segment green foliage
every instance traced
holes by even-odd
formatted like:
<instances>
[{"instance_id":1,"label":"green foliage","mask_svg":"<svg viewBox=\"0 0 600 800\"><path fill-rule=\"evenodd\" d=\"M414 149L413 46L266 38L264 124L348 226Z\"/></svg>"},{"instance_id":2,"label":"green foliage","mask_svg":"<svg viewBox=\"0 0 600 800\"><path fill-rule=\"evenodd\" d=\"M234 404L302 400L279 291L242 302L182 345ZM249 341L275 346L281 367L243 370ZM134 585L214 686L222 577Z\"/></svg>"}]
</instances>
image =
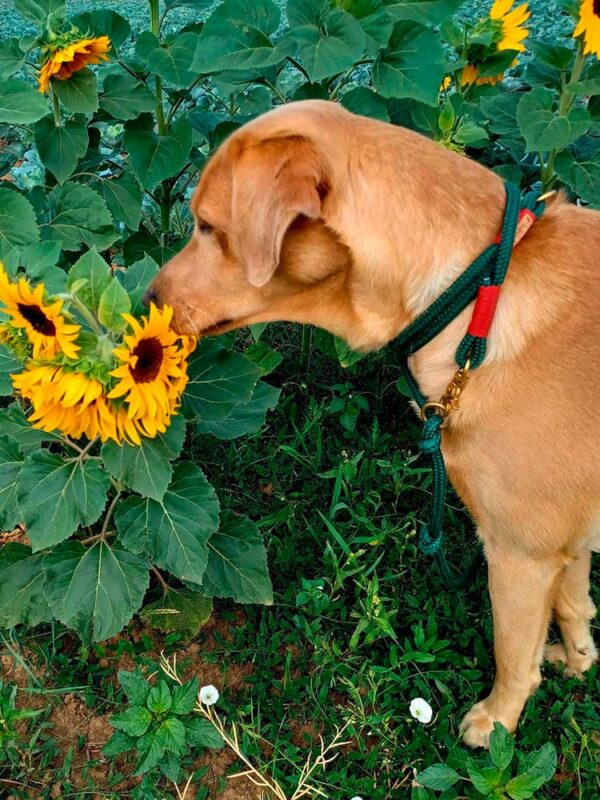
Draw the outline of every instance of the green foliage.
<instances>
[{"instance_id":1,"label":"green foliage","mask_svg":"<svg viewBox=\"0 0 600 800\"><path fill-rule=\"evenodd\" d=\"M134 749L137 757L136 775L141 775L157 767L170 781L177 782L180 771L180 761L188 753L206 748L219 749L223 748L223 740L217 730L205 719L199 717L194 713L198 702L199 681L196 677L184 683L170 685L161 677L151 686L139 673L121 671L118 676L131 704L122 712L112 715L109 722L116 730L104 748L104 756L113 757Z\"/></svg>"},{"instance_id":2,"label":"green foliage","mask_svg":"<svg viewBox=\"0 0 600 800\"><path fill-rule=\"evenodd\" d=\"M479 759L468 758L465 763L466 776L461 776L456 770L444 763L434 765L419 773L415 780L420 786L439 792L443 792L450 789L461 779L475 788L475 796L496 797L508 797L512 800L524 800L534 796L535 792L552 779L557 768L557 756L555 747L548 743L535 752L527 754L516 753L512 738L500 723L495 723L493 731L490 736L490 751L489 755ZM413 791L413 797L419 796Z\"/></svg>"}]
</instances>

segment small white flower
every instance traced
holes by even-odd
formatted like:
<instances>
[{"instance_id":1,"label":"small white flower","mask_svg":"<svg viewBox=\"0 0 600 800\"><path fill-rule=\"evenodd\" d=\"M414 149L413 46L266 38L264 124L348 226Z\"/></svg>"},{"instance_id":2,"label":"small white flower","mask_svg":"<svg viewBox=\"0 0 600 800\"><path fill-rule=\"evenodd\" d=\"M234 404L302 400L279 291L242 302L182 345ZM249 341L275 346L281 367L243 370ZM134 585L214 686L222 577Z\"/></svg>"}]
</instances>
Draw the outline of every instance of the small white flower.
<instances>
[{"instance_id":1,"label":"small white flower","mask_svg":"<svg viewBox=\"0 0 600 800\"><path fill-rule=\"evenodd\" d=\"M356 797L351 798L351 800L362 800L364 799L359 796L354 796Z\"/></svg>"},{"instance_id":2,"label":"small white flower","mask_svg":"<svg viewBox=\"0 0 600 800\"><path fill-rule=\"evenodd\" d=\"M199 692L199 699L201 703L207 706L214 705L218 700L220 695L218 689L213 685L202 686Z\"/></svg>"},{"instance_id":3,"label":"small white flower","mask_svg":"<svg viewBox=\"0 0 600 800\"><path fill-rule=\"evenodd\" d=\"M433 714L433 710L427 701L422 698L416 698L411 701L409 709L412 716L414 718L423 724L427 724L431 721Z\"/></svg>"}]
</instances>

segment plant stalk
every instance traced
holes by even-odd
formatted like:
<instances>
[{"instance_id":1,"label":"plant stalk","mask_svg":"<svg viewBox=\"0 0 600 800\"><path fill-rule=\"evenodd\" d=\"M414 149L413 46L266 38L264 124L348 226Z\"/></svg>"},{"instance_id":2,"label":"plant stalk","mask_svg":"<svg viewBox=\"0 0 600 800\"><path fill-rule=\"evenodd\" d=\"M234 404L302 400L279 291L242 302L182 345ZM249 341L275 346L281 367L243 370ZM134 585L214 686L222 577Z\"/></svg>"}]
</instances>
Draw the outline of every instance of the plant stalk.
<instances>
[{"instance_id":1,"label":"plant stalk","mask_svg":"<svg viewBox=\"0 0 600 800\"><path fill-rule=\"evenodd\" d=\"M569 86L578 82L582 74L586 61L586 57L583 51L583 43L580 41L571 75L569 80L562 89L559 101L558 112L558 116L567 116L574 104L577 98L577 94L566 92ZM554 171L555 160L559 150L554 150L549 153L547 162L544 164L543 156L540 153L542 194L552 189L556 181L557 177Z\"/></svg>"},{"instance_id":2,"label":"plant stalk","mask_svg":"<svg viewBox=\"0 0 600 800\"><path fill-rule=\"evenodd\" d=\"M56 127L62 127L62 120L59 100L58 97L51 87L51 94L54 119Z\"/></svg>"}]
</instances>

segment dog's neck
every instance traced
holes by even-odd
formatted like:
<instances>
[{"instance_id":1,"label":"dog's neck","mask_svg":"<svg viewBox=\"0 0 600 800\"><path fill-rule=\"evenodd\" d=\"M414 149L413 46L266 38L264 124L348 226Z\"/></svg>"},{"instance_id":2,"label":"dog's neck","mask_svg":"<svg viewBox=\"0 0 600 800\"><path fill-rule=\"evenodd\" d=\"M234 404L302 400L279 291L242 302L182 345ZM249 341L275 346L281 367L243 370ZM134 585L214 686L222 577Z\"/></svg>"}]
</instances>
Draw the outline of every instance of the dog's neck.
<instances>
[{"instance_id":1,"label":"dog's neck","mask_svg":"<svg viewBox=\"0 0 600 800\"><path fill-rule=\"evenodd\" d=\"M385 127L386 136L370 154L368 147L356 155L356 162L348 166L346 180L341 174L334 179L340 202L334 197L326 208L326 221L338 233L353 255L355 267L351 278L350 295L356 319L349 337L351 346L366 350L381 347L395 337L445 290L493 240L500 228L504 211L505 193L502 180L492 172L435 144L404 130ZM426 393L438 393L447 383L452 373L456 348L469 323L461 316L413 359L413 368ZM353 189L355 203L344 201ZM385 170L381 164L394 165Z\"/></svg>"}]
</instances>

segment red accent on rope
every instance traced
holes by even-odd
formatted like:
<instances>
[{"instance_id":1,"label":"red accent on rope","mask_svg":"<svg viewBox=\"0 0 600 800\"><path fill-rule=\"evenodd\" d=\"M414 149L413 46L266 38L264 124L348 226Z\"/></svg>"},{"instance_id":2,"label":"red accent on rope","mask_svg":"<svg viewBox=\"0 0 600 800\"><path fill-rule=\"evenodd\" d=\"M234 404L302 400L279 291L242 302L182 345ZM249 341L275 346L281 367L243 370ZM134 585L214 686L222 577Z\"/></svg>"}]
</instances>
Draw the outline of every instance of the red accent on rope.
<instances>
[{"instance_id":1,"label":"red accent on rope","mask_svg":"<svg viewBox=\"0 0 600 800\"><path fill-rule=\"evenodd\" d=\"M495 312L500 293L501 286L495 285L490 286L479 286L472 317L468 330L468 334L476 337L487 338Z\"/></svg>"},{"instance_id":2,"label":"red accent on rope","mask_svg":"<svg viewBox=\"0 0 600 800\"><path fill-rule=\"evenodd\" d=\"M524 208L520 212L515 234L513 249L527 233L537 218L535 214L531 210ZM501 233L494 239L494 244L499 244L502 238Z\"/></svg>"}]
</instances>

